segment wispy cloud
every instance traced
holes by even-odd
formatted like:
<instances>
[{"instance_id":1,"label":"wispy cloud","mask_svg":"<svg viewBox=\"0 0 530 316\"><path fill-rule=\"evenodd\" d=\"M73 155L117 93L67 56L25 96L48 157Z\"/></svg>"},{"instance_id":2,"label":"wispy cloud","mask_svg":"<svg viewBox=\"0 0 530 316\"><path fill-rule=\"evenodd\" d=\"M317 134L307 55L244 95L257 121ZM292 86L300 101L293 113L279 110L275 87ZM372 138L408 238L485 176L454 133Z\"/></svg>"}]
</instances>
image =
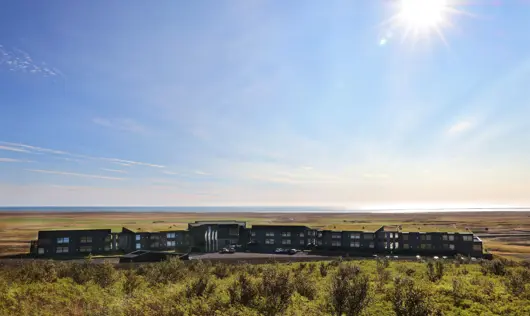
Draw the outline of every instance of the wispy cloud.
<instances>
[{"instance_id":1,"label":"wispy cloud","mask_svg":"<svg viewBox=\"0 0 530 316\"><path fill-rule=\"evenodd\" d=\"M79 155L75 155L67 152L56 150L50 149L24 144L19 143L3 142L2 140L1 144L4 144L10 146L11 148L15 148L19 151L32 152L49 153L53 154L62 155L81 156Z\"/></svg>"},{"instance_id":2,"label":"wispy cloud","mask_svg":"<svg viewBox=\"0 0 530 316\"><path fill-rule=\"evenodd\" d=\"M177 175L180 173L164 170L166 171L161 172L168 175Z\"/></svg>"},{"instance_id":3,"label":"wispy cloud","mask_svg":"<svg viewBox=\"0 0 530 316\"><path fill-rule=\"evenodd\" d=\"M124 178L113 177L105 176L94 174L86 174L76 173L57 171L51 170L31 169L26 169L26 171L41 173L52 174L70 176L80 177L89 178L103 179L110 180L124 180Z\"/></svg>"},{"instance_id":4,"label":"wispy cloud","mask_svg":"<svg viewBox=\"0 0 530 316\"><path fill-rule=\"evenodd\" d=\"M77 154L72 153L64 151L46 148L39 147L25 144L8 142L0 141L0 143L8 146L1 146L0 150L1 149L23 152L32 153L47 153L57 155L70 157L75 158L79 161L79 159L92 160L102 160L107 161L118 164L124 166L144 166L156 168L165 168L165 166L156 164L120 159L116 158L96 157Z\"/></svg>"},{"instance_id":5,"label":"wispy cloud","mask_svg":"<svg viewBox=\"0 0 530 316\"><path fill-rule=\"evenodd\" d=\"M145 127L134 120L129 118L119 118L113 119L97 117L91 120L94 124L114 129L118 130L131 132L138 133L144 133L147 131Z\"/></svg>"},{"instance_id":6,"label":"wispy cloud","mask_svg":"<svg viewBox=\"0 0 530 316\"><path fill-rule=\"evenodd\" d=\"M11 162L15 163L20 162L30 162L32 161L18 159L6 158L0 158L0 162Z\"/></svg>"},{"instance_id":7,"label":"wispy cloud","mask_svg":"<svg viewBox=\"0 0 530 316\"><path fill-rule=\"evenodd\" d=\"M451 126L450 127L447 131L448 134L452 135L462 133L474 127L474 123L470 121L460 121Z\"/></svg>"},{"instance_id":8,"label":"wispy cloud","mask_svg":"<svg viewBox=\"0 0 530 316\"><path fill-rule=\"evenodd\" d=\"M44 62L40 61L40 62L35 61L28 53L22 50L17 48L9 49L1 45L0 46L0 66L8 69L13 72L18 72L30 74L40 75L46 77L50 77L63 76L62 72L56 68L48 65Z\"/></svg>"},{"instance_id":9,"label":"wispy cloud","mask_svg":"<svg viewBox=\"0 0 530 316\"><path fill-rule=\"evenodd\" d=\"M28 153L29 151L24 149L15 147L5 146L0 145L0 150L12 151L17 152L24 152Z\"/></svg>"},{"instance_id":10,"label":"wispy cloud","mask_svg":"<svg viewBox=\"0 0 530 316\"><path fill-rule=\"evenodd\" d=\"M118 173L127 174L128 172L124 170L114 169L105 168L101 168L101 170L111 172Z\"/></svg>"},{"instance_id":11,"label":"wispy cloud","mask_svg":"<svg viewBox=\"0 0 530 316\"><path fill-rule=\"evenodd\" d=\"M165 166L161 165L153 164L149 163L141 162L126 160L119 159L115 158L98 158L100 159L113 162L122 165L135 165L146 166L156 168L165 168Z\"/></svg>"},{"instance_id":12,"label":"wispy cloud","mask_svg":"<svg viewBox=\"0 0 530 316\"><path fill-rule=\"evenodd\" d=\"M197 170L193 172L196 173L194 174L205 176L210 175L212 174L199 170Z\"/></svg>"}]
</instances>

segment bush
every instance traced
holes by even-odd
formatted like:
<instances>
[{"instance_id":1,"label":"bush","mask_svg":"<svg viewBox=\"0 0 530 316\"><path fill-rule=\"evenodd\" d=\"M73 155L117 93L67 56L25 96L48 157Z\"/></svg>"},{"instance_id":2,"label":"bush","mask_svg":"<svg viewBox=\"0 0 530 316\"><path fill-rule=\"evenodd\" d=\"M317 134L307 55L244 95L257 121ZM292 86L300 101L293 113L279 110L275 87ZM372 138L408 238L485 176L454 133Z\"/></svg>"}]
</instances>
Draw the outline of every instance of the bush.
<instances>
[{"instance_id":1,"label":"bush","mask_svg":"<svg viewBox=\"0 0 530 316\"><path fill-rule=\"evenodd\" d=\"M230 275L230 271L227 265L222 263L221 263L214 265L213 274L218 277L216 278L223 279L229 276Z\"/></svg>"},{"instance_id":2,"label":"bush","mask_svg":"<svg viewBox=\"0 0 530 316\"><path fill-rule=\"evenodd\" d=\"M25 283L40 282L44 282L48 283L57 281L58 276L58 272L55 263L52 261L39 261L33 260L24 264L15 272L14 279Z\"/></svg>"},{"instance_id":3,"label":"bush","mask_svg":"<svg viewBox=\"0 0 530 316\"><path fill-rule=\"evenodd\" d=\"M394 286L389 295L389 300L391 301L393 309L397 316L420 316L431 315L433 312L428 301L428 296L425 291L417 286L412 279L397 277L394 281Z\"/></svg>"},{"instance_id":4,"label":"bush","mask_svg":"<svg viewBox=\"0 0 530 316\"><path fill-rule=\"evenodd\" d=\"M516 296L521 296L525 291L525 287L530 281L530 271L524 268L518 268L513 270L506 274L504 279L504 283L508 291L512 294Z\"/></svg>"},{"instance_id":5,"label":"bush","mask_svg":"<svg viewBox=\"0 0 530 316\"><path fill-rule=\"evenodd\" d=\"M344 265L339 267L339 269L332 281L330 293L330 309L334 314L339 316L345 314L349 316L359 315L366 307L368 303L369 281L368 277L365 275L361 275L359 266L348 266Z\"/></svg>"},{"instance_id":6,"label":"bush","mask_svg":"<svg viewBox=\"0 0 530 316\"><path fill-rule=\"evenodd\" d=\"M255 305L255 301L258 295L258 290L257 286L250 277L247 273L243 272L238 277L233 283L229 286L228 291L230 298L230 302L233 304L239 304L250 307Z\"/></svg>"},{"instance_id":7,"label":"bush","mask_svg":"<svg viewBox=\"0 0 530 316\"><path fill-rule=\"evenodd\" d=\"M482 261L481 264L481 270L484 275L491 274L502 276L506 274L506 262L501 260L502 259L495 259L491 261Z\"/></svg>"},{"instance_id":8,"label":"bush","mask_svg":"<svg viewBox=\"0 0 530 316\"><path fill-rule=\"evenodd\" d=\"M188 298L197 297L201 297L205 295L209 295L213 293L217 285L213 282L211 282L208 273L200 276L196 279L192 280L190 284L187 285L186 290L186 297Z\"/></svg>"},{"instance_id":9,"label":"bush","mask_svg":"<svg viewBox=\"0 0 530 316\"><path fill-rule=\"evenodd\" d=\"M438 261L434 262L430 260L427 264L427 275L428 279L432 282L435 282L441 280L444 274L444 265L442 261Z\"/></svg>"},{"instance_id":10,"label":"bush","mask_svg":"<svg viewBox=\"0 0 530 316\"><path fill-rule=\"evenodd\" d=\"M325 264L324 263L323 261L319 266L319 270L322 277L326 277L328 273L328 268L329 266Z\"/></svg>"},{"instance_id":11,"label":"bush","mask_svg":"<svg viewBox=\"0 0 530 316\"><path fill-rule=\"evenodd\" d=\"M301 295L311 300L315 299L315 298L317 294L316 282L315 281L309 274L305 273L300 273L295 276L294 283L294 287L296 291L297 292Z\"/></svg>"},{"instance_id":12,"label":"bush","mask_svg":"<svg viewBox=\"0 0 530 316\"><path fill-rule=\"evenodd\" d=\"M259 292L263 299L262 302L261 311L266 315L275 315L282 314L290 303L291 295L293 294L294 288L289 271L283 271L273 266L264 270L262 279L259 288Z\"/></svg>"}]
</instances>

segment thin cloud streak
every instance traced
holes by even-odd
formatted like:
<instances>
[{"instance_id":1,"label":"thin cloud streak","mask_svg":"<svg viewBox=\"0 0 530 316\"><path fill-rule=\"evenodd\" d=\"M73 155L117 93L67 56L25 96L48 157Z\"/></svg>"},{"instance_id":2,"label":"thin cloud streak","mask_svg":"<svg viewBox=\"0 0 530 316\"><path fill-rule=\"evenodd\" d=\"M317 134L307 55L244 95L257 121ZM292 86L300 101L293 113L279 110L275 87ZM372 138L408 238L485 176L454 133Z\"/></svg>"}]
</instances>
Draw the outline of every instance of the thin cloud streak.
<instances>
[{"instance_id":1,"label":"thin cloud streak","mask_svg":"<svg viewBox=\"0 0 530 316\"><path fill-rule=\"evenodd\" d=\"M474 125L472 122L468 121L460 121L450 127L447 132L452 135L462 133L472 128Z\"/></svg>"},{"instance_id":2,"label":"thin cloud streak","mask_svg":"<svg viewBox=\"0 0 530 316\"><path fill-rule=\"evenodd\" d=\"M25 144L0 141L0 144L8 145L6 146L0 146L2 147L9 148L5 150L26 152L29 153L47 153L72 157L80 159L97 160L101 160L108 161L119 164L125 166L130 166L135 165L140 166L144 166L156 168L166 168L162 165L148 163L144 162L140 162L115 158L95 157L77 154L72 153L64 151L57 150L39 147Z\"/></svg>"},{"instance_id":3,"label":"thin cloud streak","mask_svg":"<svg viewBox=\"0 0 530 316\"><path fill-rule=\"evenodd\" d=\"M24 160L8 158L0 158L0 162L5 162L9 163L11 162L15 163L20 162L30 162L32 161Z\"/></svg>"},{"instance_id":4,"label":"thin cloud streak","mask_svg":"<svg viewBox=\"0 0 530 316\"><path fill-rule=\"evenodd\" d=\"M105 168L101 168L101 170L111 172L118 173L127 174L128 172L124 170L113 169Z\"/></svg>"},{"instance_id":5,"label":"thin cloud streak","mask_svg":"<svg viewBox=\"0 0 530 316\"><path fill-rule=\"evenodd\" d=\"M0 150L3 150L17 152L22 152L29 153L29 151L24 149L20 148L5 146L0 145Z\"/></svg>"},{"instance_id":6,"label":"thin cloud streak","mask_svg":"<svg viewBox=\"0 0 530 316\"><path fill-rule=\"evenodd\" d=\"M66 172L50 170L32 169L24 169L27 171L39 173L51 174L62 175L79 177L90 178L102 179L111 180L124 180L124 178L112 177L98 175L90 174L85 174Z\"/></svg>"}]
</instances>

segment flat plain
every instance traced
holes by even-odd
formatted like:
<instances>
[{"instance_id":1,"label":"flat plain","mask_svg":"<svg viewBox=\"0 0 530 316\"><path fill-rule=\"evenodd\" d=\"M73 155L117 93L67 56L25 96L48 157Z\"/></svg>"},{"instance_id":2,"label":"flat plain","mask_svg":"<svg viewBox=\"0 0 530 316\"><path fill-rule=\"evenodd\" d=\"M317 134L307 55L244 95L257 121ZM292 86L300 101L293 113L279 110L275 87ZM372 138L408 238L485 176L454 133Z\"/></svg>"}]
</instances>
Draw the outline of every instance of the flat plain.
<instances>
[{"instance_id":1,"label":"flat plain","mask_svg":"<svg viewBox=\"0 0 530 316\"><path fill-rule=\"evenodd\" d=\"M393 226L401 225L403 231L471 231L479 235L485 243L485 248L495 254L517 259L530 259L530 212L515 211L465 212L391 213L275 213L250 212L211 213L181 212L26 212L21 211L13 212L0 212L0 254L12 254L27 253L29 249L29 241L37 238L37 231L42 230L67 229L87 229L106 228L118 232L123 227L151 231L178 229L186 229L187 223L199 220L222 220L233 219L246 221L250 224L284 224L291 225L300 224L318 228L341 229L354 229L374 230L382 225Z\"/></svg>"}]
</instances>

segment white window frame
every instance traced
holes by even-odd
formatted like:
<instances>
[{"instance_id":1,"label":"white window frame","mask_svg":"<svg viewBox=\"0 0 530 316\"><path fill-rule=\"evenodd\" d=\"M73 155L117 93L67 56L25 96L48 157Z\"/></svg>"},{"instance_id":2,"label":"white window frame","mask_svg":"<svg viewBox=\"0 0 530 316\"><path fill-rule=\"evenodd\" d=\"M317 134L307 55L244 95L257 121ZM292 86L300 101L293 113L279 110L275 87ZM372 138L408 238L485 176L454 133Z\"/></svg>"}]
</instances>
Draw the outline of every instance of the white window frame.
<instances>
[{"instance_id":1,"label":"white window frame","mask_svg":"<svg viewBox=\"0 0 530 316\"><path fill-rule=\"evenodd\" d=\"M140 234L136 234L135 237L135 241L140 241L141 239L141 235Z\"/></svg>"},{"instance_id":2,"label":"white window frame","mask_svg":"<svg viewBox=\"0 0 530 316\"><path fill-rule=\"evenodd\" d=\"M455 236L451 234L452 235L448 235L448 240L450 241L454 241L454 238Z\"/></svg>"},{"instance_id":3,"label":"white window frame","mask_svg":"<svg viewBox=\"0 0 530 316\"><path fill-rule=\"evenodd\" d=\"M275 232L266 232L265 235L267 237L274 237L275 236Z\"/></svg>"},{"instance_id":4,"label":"white window frame","mask_svg":"<svg viewBox=\"0 0 530 316\"><path fill-rule=\"evenodd\" d=\"M291 240L289 239L282 239L282 245L291 245Z\"/></svg>"},{"instance_id":5,"label":"white window frame","mask_svg":"<svg viewBox=\"0 0 530 316\"><path fill-rule=\"evenodd\" d=\"M265 244L270 244L268 245L275 244L275 240L273 239L265 239Z\"/></svg>"},{"instance_id":6,"label":"white window frame","mask_svg":"<svg viewBox=\"0 0 530 316\"><path fill-rule=\"evenodd\" d=\"M331 241L333 242L331 243L333 247L341 247L342 245L341 241L339 241L333 240L335 241Z\"/></svg>"},{"instance_id":7,"label":"white window frame","mask_svg":"<svg viewBox=\"0 0 530 316\"><path fill-rule=\"evenodd\" d=\"M340 233L332 233L332 239L340 239L342 238L342 234Z\"/></svg>"},{"instance_id":8,"label":"white window frame","mask_svg":"<svg viewBox=\"0 0 530 316\"><path fill-rule=\"evenodd\" d=\"M135 248L137 250L141 249L141 243L136 243Z\"/></svg>"},{"instance_id":9,"label":"white window frame","mask_svg":"<svg viewBox=\"0 0 530 316\"><path fill-rule=\"evenodd\" d=\"M305 236L303 232L302 231L299 235L299 237L304 238Z\"/></svg>"},{"instance_id":10,"label":"white window frame","mask_svg":"<svg viewBox=\"0 0 530 316\"><path fill-rule=\"evenodd\" d=\"M80 252L87 253L91 253L92 251L92 246L80 246Z\"/></svg>"},{"instance_id":11,"label":"white window frame","mask_svg":"<svg viewBox=\"0 0 530 316\"><path fill-rule=\"evenodd\" d=\"M167 239L175 239L175 235L176 237L175 233L167 233L166 236Z\"/></svg>"},{"instance_id":12,"label":"white window frame","mask_svg":"<svg viewBox=\"0 0 530 316\"><path fill-rule=\"evenodd\" d=\"M449 244L449 249L451 250L455 250L455 245L453 244Z\"/></svg>"},{"instance_id":13,"label":"white window frame","mask_svg":"<svg viewBox=\"0 0 530 316\"><path fill-rule=\"evenodd\" d=\"M68 244L69 242L69 237L59 237L61 238L57 238L57 244Z\"/></svg>"},{"instance_id":14,"label":"white window frame","mask_svg":"<svg viewBox=\"0 0 530 316\"><path fill-rule=\"evenodd\" d=\"M350 242L350 247L355 248L360 248L361 246L361 245L360 241L353 241L355 242Z\"/></svg>"},{"instance_id":15,"label":"white window frame","mask_svg":"<svg viewBox=\"0 0 530 316\"><path fill-rule=\"evenodd\" d=\"M291 237L291 232L282 232L282 237Z\"/></svg>"}]
</instances>

